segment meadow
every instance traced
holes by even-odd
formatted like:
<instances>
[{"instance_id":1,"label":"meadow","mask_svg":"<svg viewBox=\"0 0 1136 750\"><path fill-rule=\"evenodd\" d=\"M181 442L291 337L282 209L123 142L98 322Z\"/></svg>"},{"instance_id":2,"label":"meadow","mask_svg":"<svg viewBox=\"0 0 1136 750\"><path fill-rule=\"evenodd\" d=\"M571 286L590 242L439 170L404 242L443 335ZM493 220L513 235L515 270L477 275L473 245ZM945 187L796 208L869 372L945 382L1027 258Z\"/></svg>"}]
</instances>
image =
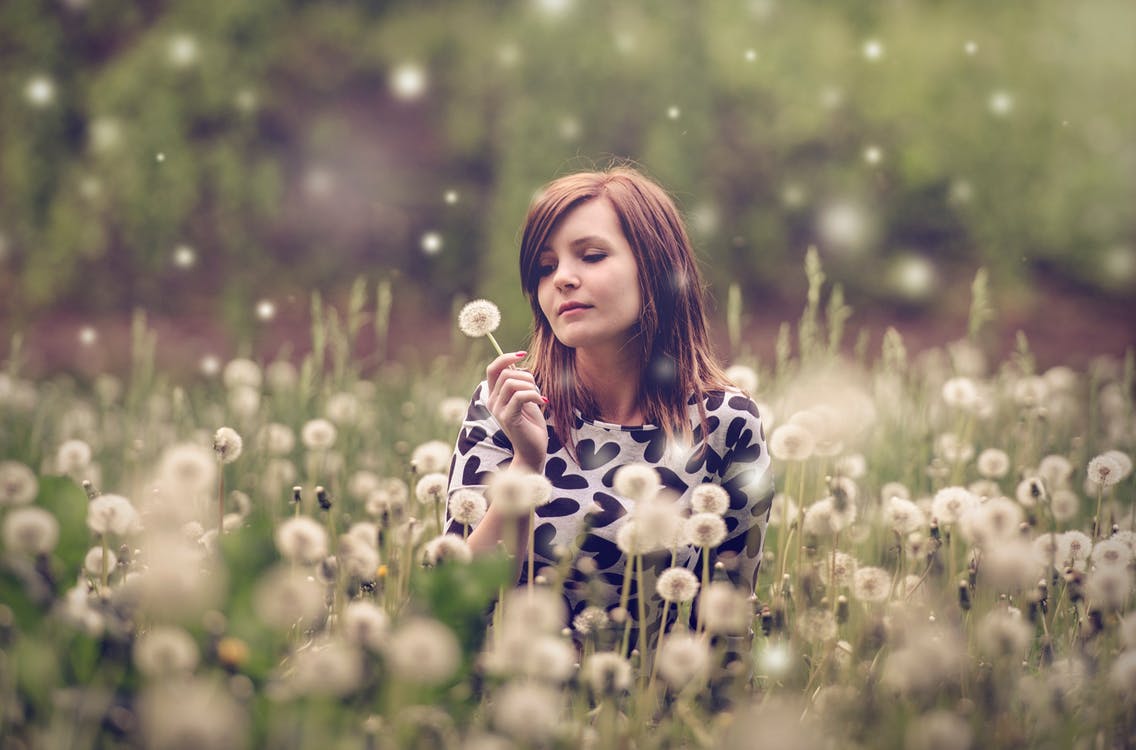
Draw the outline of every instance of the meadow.
<instances>
[{"instance_id":1,"label":"meadow","mask_svg":"<svg viewBox=\"0 0 1136 750\"><path fill-rule=\"evenodd\" d=\"M359 286L342 312L313 301L310 351L301 361L232 359L210 374L180 380L155 368L153 333L137 318L130 371L121 377L27 379L21 372L18 344L0 376L0 742L4 747L651 748L1115 748L1136 746L1136 664L1133 355L1096 357L1086 368L1038 368L1023 335L1014 353L998 362L984 350L982 333L992 316L983 272L974 277L969 327L949 346L909 353L900 330L889 330L879 350L842 347L850 312L810 255L807 298L801 320L783 324L775 358L759 362L739 338L740 295L729 295L730 374L760 405L776 486L759 585L750 597L719 581L660 576L654 598L633 605L696 613L697 627L676 626L658 642L624 656L626 611L585 610L565 628L558 593L565 569L546 569L534 588L508 590L515 563L504 554L472 558L460 537L439 538L450 453L473 391L493 353L484 339L458 339L451 353L421 365L362 361L353 348L362 335L386 336L384 308ZM707 495L697 516L712 530L716 499ZM697 536L693 519L664 521ZM711 533L702 551L715 560Z\"/></svg>"}]
</instances>

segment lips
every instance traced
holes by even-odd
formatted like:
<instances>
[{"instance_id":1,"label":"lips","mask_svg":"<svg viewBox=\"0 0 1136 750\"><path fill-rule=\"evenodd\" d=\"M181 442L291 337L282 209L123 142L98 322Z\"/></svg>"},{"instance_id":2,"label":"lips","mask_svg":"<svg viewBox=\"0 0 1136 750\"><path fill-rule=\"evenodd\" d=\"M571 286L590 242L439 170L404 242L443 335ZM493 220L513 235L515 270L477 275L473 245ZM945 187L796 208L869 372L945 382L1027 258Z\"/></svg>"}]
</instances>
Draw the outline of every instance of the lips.
<instances>
[{"instance_id":1,"label":"lips","mask_svg":"<svg viewBox=\"0 0 1136 750\"><path fill-rule=\"evenodd\" d=\"M573 310L584 309L591 307L590 305L586 305L578 302L566 302L559 307L558 314L562 315Z\"/></svg>"}]
</instances>

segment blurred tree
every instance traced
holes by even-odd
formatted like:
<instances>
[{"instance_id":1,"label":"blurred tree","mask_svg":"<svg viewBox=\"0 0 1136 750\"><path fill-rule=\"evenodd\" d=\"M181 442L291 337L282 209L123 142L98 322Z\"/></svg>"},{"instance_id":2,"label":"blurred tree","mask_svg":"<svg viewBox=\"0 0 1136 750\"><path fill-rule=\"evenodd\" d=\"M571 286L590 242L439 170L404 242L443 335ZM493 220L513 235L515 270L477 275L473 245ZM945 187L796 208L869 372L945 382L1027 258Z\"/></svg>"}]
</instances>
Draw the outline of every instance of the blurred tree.
<instances>
[{"instance_id":1,"label":"blurred tree","mask_svg":"<svg viewBox=\"0 0 1136 750\"><path fill-rule=\"evenodd\" d=\"M5 0L0 9L0 290L12 326L50 309L111 310L139 304L172 314L220 312L237 333L250 330L254 299L264 296L305 300L312 288L334 293L359 273L403 272L397 294L444 315L453 295L491 295L505 311L504 337L520 338L528 317L516 280L517 233L534 190L558 173L630 157L671 189L686 213L715 287L740 279L749 294L800 296L803 248L818 244L830 274L855 296L933 306L941 282L971 278L975 264L987 265L999 286L1028 285L1035 268L1051 269L1102 293L1128 294L1136 282L1135 111L1126 95L1136 68L1131 36L1136 7L1125 0L994 5L978 2L834 3L536 0L309 4L295 0L162 2Z\"/></svg>"}]
</instances>

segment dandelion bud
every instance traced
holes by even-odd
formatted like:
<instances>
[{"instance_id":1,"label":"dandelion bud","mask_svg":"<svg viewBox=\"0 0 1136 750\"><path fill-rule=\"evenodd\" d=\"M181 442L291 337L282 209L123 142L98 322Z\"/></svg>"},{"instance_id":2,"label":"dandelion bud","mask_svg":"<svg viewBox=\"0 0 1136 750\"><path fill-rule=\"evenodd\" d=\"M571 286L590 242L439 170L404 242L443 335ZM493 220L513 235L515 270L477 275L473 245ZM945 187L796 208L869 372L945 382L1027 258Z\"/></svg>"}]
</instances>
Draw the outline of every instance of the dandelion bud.
<instances>
[{"instance_id":1,"label":"dandelion bud","mask_svg":"<svg viewBox=\"0 0 1136 750\"><path fill-rule=\"evenodd\" d=\"M930 525L930 537L937 541L941 539L941 534L939 524L937 519L933 518Z\"/></svg>"},{"instance_id":2,"label":"dandelion bud","mask_svg":"<svg viewBox=\"0 0 1136 750\"><path fill-rule=\"evenodd\" d=\"M93 500L101 494L100 492L93 484L90 480L84 479L82 482L82 487L87 496L88 500Z\"/></svg>"},{"instance_id":3,"label":"dandelion bud","mask_svg":"<svg viewBox=\"0 0 1136 750\"><path fill-rule=\"evenodd\" d=\"M295 485L292 489L292 495L291 502L297 505L301 504L302 500L302 489L300 485Z\"/></svg>"},{"instance_id":4,"label":"dandelion bud","mask_svg":"<svg viewBox=\"0 0 1136 750\"><path fill-rule=\"evenodd\" d=\"M1088 627L1084 635L1085 640L1090 639L1102 631L1104 628L1102 612L1099 608L1094 607L1087 613Z\"/></svg>"},{"instance_id":5,"label":"dandelion bud","mask_svg":"<svg viewBox=\"0 0 1136 750\"><path fill-rule=\"evenodd\" d=\"M762 633L767 637L771 634L773 623L773 616L769 606L763 606L760 613L761 625Z\"/></svg>"},{"instance_id":6,"label":"dandelion bud","mask_svg":"<svg viewBox=\"0 0 1136 750\"><path fill-rule=\"evenodd\" d=\"M849 603L847 598L845 595L841 595L837 598L836 619L837 623L842 624L847 622L849 614Z\"/></svg>"},{"instance_id":7,"label":"dandelion bud","mask_svg":"<svg viewBox=\"0 0 1136 750\"><path fill-rule=\"evenodd\" d=\"M622 607L615 607L610 611L609 616L612 623L619 625L625 623L628 616L628 613L626 609Z\"/></svg>"},{"instance_id":8,"label":"dandelion bud","mask_svg":"<svg viewBox=\"0 0 1136 750\"><path fill-rule=\"evenodd\" d=\"M316 486L316 492L317 500L321 510L328 511L331 509L332 504L328 493L323 486Z\"/></svg>"},{"instance_id":9,"label":"dandelion bud","mask_svg":"<svg viewBox=\"0 0 1136 750\"><path fill-rule=\"evenodd\" d=\"M971 605L970 590L967 581L959 581L958 588L958 595L960 608L965 611L970 611Z\"/></svg>"},{"instance_id":10,"label":"dandelion bud","mask_svg":"<svg viewBox=\"0 0 1136 750\"><path fill-rule=\"evenodd\" d=\"M1050 635L1043 635L1040 640L1039 646L1040 654L1040 663L1045 666L1052 664L1054 655L1052 641Z\"/></svg>"}]
</instances>

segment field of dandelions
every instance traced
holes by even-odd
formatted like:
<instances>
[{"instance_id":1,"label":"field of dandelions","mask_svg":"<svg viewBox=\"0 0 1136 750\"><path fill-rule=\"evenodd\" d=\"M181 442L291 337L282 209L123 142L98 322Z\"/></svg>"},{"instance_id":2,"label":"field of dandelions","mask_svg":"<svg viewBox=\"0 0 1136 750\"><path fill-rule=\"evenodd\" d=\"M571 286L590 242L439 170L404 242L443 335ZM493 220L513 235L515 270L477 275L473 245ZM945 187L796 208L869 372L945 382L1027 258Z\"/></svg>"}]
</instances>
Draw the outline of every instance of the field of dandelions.
<instances>
[{"instance_id":1,"label":"field of dandelions","mask_svg":"<svg viewBox=\"0 0 1136 750\"><path fill-rule=\"evenodd\" d=\"M343 314L314 304L311 353L301 362L232 359L211 376L178 386L154 367L154 337L138 319L130 374L81 384L64 376L35 382L20 376L18 346L0 378L0 744L5 747L318 748L700 747L1107 748L1136 746L1136 616L1134 600L1133 358L1097 357L1084 372L1058 365L1038 372L1025 339L1006 361L990 361L978 343L989 315L982 272L975 280L969 330L945 348L908 353L900 331L888 330L879 349L838 355L848 312L836 287L824 295L823 275L811 256L809 301L799 322L782 326L775 362L758 362L737 338L740 297L729 295L730 373L759 403L777 482L759 587L750 597L727 584L678 573L660 576L650 613L675 606L688 615L661 640L624 657L625 610L587 609L566 629L557 594L561 569L546 568L533 589L509 589L517 563L505 554L474 557L457 534L439 541L449 458L472 391L494 354L485 339L455 339L454 352L414 371L394 363L365 367L350 345L366 329L381 334L383 310L368 310L361 287ZM638 544L659 547L685 533L714 561L713 492L696 502L697 519L666 518L631 470L626 482L666 530ZM485 504L465 494L453 517L475 519Z\"/></svg>"}]
</instances>

